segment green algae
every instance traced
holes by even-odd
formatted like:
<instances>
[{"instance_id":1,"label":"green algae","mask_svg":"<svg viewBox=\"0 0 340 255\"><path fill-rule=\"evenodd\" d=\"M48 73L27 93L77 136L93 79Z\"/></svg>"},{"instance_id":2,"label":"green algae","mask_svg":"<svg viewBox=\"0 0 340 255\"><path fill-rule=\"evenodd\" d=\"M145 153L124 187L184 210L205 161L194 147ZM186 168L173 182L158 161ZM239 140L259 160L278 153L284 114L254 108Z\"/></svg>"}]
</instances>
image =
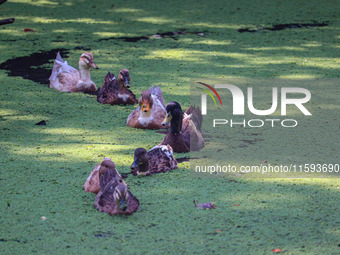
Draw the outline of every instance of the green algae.
<instances>
[{"instance_id":1,"label":"green algae","mask_svg":"<svg viewBox=\"0 0 340 255\"><path fill-rule=\"evenodd\" d=\"M172 172L143 178L129 176L126 180L133 194L140 200L141 210L129 217L111 217L93 209L94 195L83 192L82 186L91 170L104 156L112 158L120 172L127 173L133 158L133 150L138 147L150 148L159 143L164 135L154 131L131 129L125 126L126 117L135 107L101 105L91 95L62 93L50 89L46 86L20 77L8 77L6 70L0 70L1 101L0 106L1 167L0 174L0 253L5 254L120 254L200 253L235 254L271 254L273 249L279 248L288 254L335 254L339 252L339 181L335 179L241 179L234 177L209 178L191 175L188 161ZM117 73L122 67L130 70L132 90L138 95L153 84L161 86L166 102L175 100L181 103L184 109L190 105L189 88L191 78L214 79L227 77L309 79L338 78L339 68L339 6L337 1L239 1L171 1L160 4L156 1L52 1L40 0L26 1L12 0L0 6L1 13L16 17L15 23L0 27L0 62L38 52L61 48L70 49L67 60L75 67L82 51L79 47L90 48L100 69L91 71L92 78L100 87L107 71ZM334 144L334 133L338 132L338 103L328 100L338 92L325 89L313 89L317 95L313 106L328 124L315 131L321 137L313 137L317 145L319 140L325 155L332 155L337 162L339 147L326 146L327 142ZM307 22L330 22L328 27L292 29L274 32L238 33L238 29L247 28L256 29L274 24ZM182 28L204 34L177 35L176 40L170 38L143 40L133 43L113 39L100 40L113 37L137 37L178 30ZM216 202L216 210L196 210L193 203L194 198L201 202ZM280 151L272 150L266 157L278 159ZM273 134L273 140L285 141L281 134ZM263 143L254 144L254 150L261 151ZM46 120L47 126L35 126L40 120ZM236 138L231 141L231 148L239 146ZM31 28L37 32L24 33L24 28ZM237 155L237 151L230 151L230 157ZM177 159L189 154L176 154ZM292 146L292 154L300 149ZM43 67L52 68L52 61ZM245 159L256 158L252 155L246 155Z\"/></svg>"}]
</instances>

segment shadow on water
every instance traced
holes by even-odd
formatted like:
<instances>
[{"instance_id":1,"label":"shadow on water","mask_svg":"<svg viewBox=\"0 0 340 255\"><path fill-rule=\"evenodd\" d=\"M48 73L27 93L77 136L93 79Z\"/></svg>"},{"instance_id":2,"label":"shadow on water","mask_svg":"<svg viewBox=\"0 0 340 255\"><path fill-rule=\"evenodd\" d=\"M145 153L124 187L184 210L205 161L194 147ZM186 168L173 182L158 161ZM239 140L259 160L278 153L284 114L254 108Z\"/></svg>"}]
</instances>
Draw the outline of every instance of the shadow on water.
<instances>
[{"instance_id":1,"label":"shadow on water","mask_svg":"<svg viewBox=\"0 0 340 255\"><path fill-rule=\"evenodd\" d=\"M53 49L49 51L43 51L34 53L28 56L19 57L7 60L6 62L0 64L0 69L8 71L8 76L17 76L34 81L34 82L38 82L42 84L48 84L48 78L51 74L51 70L41 66L47 64L51 60L55 59L59 50L63 58L64 57L67 57L70 50L61 48L59 49Z\"/></svg>"},{"instance_id":2,"label":"shadow on water","mask_svg":"<svg viewBox=\"0 0 340 255\"><path fill-rule=\"evenodd\" d=\"M247 32L252 33L261 31L265 30L272 31L280 31L286 29L306 28L317 27L323 27L328 26L328 23L330 22L323 22L319 23L315 22L313 23L303 23L305 24L297 23L279 24L273 25L270 27L265 27L257 29L250 29L248 28L238 29L239 34L240 33Z\"/></svg>"},{"instance_id":3,"label":"shadow on water","mask_svg":"<svg viewBox=\"0 0 340 255\"><path fill-rule=\"evenodd\" d=\"M133 37L115 37L103 38L98 41L118 40L123 40L127 42L137 42L141 40L148 40L152 38L161 39L165 38L169 38L174 40L178 40L178 36L181 35L194 34L199 36L203 36L206 34L203 32L194 32L186 31L186 29L182 28L184 29L179 29L175 31L159 33L150 35Z\"/></svg>"}]
</instances>

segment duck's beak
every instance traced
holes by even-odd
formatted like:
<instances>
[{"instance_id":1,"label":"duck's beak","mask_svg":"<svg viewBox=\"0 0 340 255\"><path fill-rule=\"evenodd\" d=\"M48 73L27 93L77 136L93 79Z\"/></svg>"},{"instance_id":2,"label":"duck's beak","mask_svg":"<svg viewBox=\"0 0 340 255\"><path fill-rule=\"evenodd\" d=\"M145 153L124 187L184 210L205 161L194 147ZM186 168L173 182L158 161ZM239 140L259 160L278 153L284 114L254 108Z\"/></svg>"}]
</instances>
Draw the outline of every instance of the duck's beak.
<instances>
[{"instance_id":1,"label":"duck's beak","mask_svg":"<svg viewBox=\"0 0 340 255\"><path fill-rule=\"evenodd\" d=\"M135 159L132 165L131 164L131 169L134 169L138 167L140 162L139 159Z\"/></svg>"},{"instance_id":2,"label":"duck's beak","mask_svg":"<svg viewBox=\"0 0 340 255\"><path fill-rule=\"evenodd\" d=\"M149 100L143 100L142 107L142 111L145 112L149 112L150 111L150 107Z\"/></svg>"},{"instance_id":3,"label":"duck's beak","mask_svg":"<svg viewBox=\"0 0 340 255\"><path fill-rule=\"evenodd\" d=\"M170 123L170 122L172 118L172 116L170 112L168 113L167 113L165 118L164 119L162 123L162 126L164 126Z\"/></svg>"},{"instance_id":4,"label":"duck's beak","mask_svg":"<svg viewBox=\"0 0 340 255\"><path fill-rule=\"evenodd\" d=\"M130 85L129 81L127 77L124 77L125 83L126 86Z\"/></svg>"},{"instance_id":5,"label":"duck's beak","mask_svg":"<svg viewBox=\"0 0 340 255\"><path fill-rule=\"evenodd\" d=\"M94 62L90 62L89 65L91 67L95 69L99 69L99 68Z\"/></svg>"},{"instance_id":6,"label":"duck's beak","mask_svg":"<svg viewBox=\"0 0 340 255\"><path fill-rule=\"evenodd\" d=\"M126 210L128 206L127 205L127 201L124 200L126 199L122 199L120 202L119 208L123 211L125 211Z\"/></svg>"}]
</instances>

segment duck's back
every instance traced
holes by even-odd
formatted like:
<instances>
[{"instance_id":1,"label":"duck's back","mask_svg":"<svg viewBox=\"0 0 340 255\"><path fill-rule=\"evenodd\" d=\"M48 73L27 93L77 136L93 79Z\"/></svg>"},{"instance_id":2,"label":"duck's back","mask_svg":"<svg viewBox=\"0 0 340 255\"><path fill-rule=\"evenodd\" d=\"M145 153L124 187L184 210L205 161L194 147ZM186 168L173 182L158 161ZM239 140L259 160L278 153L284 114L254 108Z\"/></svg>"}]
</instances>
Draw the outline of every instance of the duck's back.
<instances>
[{"instance_id":1,"label":"duck's back","mask_svg":"<svg viewBox=\"0 0 340 255\"><path fill-rule=\"evenodd\" d=\"M116 77L112 74L109 71L104 80L104 82L102 88L98 91L97 101L103 104L109 104L113 105L118 104L133 104L137 103L136 97L135 96L132 92L132 91L124 87L120 86L118 81Z\"/></svg>"},{"instance_id":2,"label":"duck's back","mask_svg":"<svg viewBox=\"0 0 340 255\"><path fill-rule=\"evenodd\" d=\"M160 145L153 148L147 153L149 161L149 168L148 172L151 174L164 172L172 170L177 168L177 160L174 158L173 153L173 149L168 145Z\"/></svg>"},{"instance_id":3,"label":"duck's back","mask_svg":"<svg viewBox=\"0 0 340 255\"><path fill-rule=\"evenodd\" d=\"M191 113L190 115L185 114L185 116L182 123L182 132L181 130L182 135L186 138L186 142L189 138L189 147L191 151L198 151L204 147L204 140L202 134L200 130L201 126L201 120L198 120L197 116L195 114Z\"/></svg>"},{"instance_id":4,"label":"duck's back","mask_svg":"<svg viewBox=\"0 0 340 255\"><path fill-rule=\"evenodd\" d=\"M164 99L162 95L162 92L159 86L155 87L153 84L152 88L151 86L148 91L154 96L153 98L157 103L158 104L162 107L163 107L163 108L165 112L165 104ZM155 100L156 99L158 100Z\"/></svg>"},{"instance_id":5,"label":"duck's back","mask_svg":"<svg viewBox=\"0 0 340 255\"><path fill-rule=\"evenodd\" d=\"M72 90L79 80L79 74L78 70L67 64L67 61L64 61L61 57L59 52L58 51L57 57L54 63L51 76L49 77L50 83L50 87L59 90L57 91L67 92L71 92Z\"/></svg>"},{"instance_id":6,"label":"duck's back","mask_svg":"<svg viewBox=\"0 0 340 255\"><path fill-rule=\"evenodd\" d=\"M117 204L114 196L114 192L117 185L121 185L121 184L126 186L126 182L119 182L115 177L114 179L115 173L114 171L107 171L100 179L100 184L101 188L95 199L94 206L96 208L101 212L105 212L111 215L115 215L119 214L124 215L131 215L139 209L139 200L128 190L128 201L127 209L124 211L120 210Z\"/></svg>"}]
</instances>

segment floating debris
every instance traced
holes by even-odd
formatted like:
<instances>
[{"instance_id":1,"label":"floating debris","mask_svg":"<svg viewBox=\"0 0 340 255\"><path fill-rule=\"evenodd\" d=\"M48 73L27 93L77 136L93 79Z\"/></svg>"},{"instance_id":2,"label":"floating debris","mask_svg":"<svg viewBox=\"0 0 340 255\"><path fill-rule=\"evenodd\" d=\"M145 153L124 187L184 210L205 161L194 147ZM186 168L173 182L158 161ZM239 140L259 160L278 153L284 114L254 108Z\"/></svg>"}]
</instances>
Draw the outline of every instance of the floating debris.
<instances>
[{"instance_id":1,"label":"floating debris","mask_svg":"<svg viewBox=\"0 0 340 255\"><path fill-rule=\"evenodd\" d=\"M25 27L24 32L36 32L36 30L28 28L26 28Z\"/></svg>"},{"instance_id":2,"label":"floating debris","mask_svg":"<svg viewBox=\"0 0 340 255\"><path fill-rule=\"evenodd\" d=\"M197 203L197 200L194 200L193 202L195 206L195 208L200 209L216 209L216 206L214 202L202 203Z\"/></svg>"}]
</instances>

